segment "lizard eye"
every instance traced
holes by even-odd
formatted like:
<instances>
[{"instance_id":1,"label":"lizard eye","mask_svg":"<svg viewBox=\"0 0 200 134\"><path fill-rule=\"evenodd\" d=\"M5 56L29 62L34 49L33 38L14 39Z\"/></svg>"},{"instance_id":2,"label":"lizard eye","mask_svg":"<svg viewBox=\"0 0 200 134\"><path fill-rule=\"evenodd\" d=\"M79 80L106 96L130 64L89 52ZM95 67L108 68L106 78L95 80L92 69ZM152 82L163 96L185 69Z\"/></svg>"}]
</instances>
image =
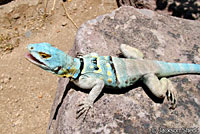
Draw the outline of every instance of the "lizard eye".
<instances>
[{"instance_id":1,"label":"lizard eye","mask_svg":"<svg viewBox=\"0 0 200 134\"><path fill-rule=\"evenodd\" d=\"M39 54L41 57L46 59L51 57L51 55L41 52L39 52Z\"/></svg>"}]
</instances>

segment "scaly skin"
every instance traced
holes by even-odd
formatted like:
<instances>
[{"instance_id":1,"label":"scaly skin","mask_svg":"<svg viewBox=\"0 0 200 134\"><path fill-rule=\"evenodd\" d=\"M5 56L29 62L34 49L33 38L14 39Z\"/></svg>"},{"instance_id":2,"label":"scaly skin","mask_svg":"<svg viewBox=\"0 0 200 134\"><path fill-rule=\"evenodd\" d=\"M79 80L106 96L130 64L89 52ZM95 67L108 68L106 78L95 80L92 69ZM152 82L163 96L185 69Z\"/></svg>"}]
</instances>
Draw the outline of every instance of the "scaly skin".
<instances>
[{"instance_id":1,"label":"scaly skin","mask_svg":"<svg viewBox=\"0 0 200 134\"><path fill-rule=\"evenodd\" d=\"M68 77L76 85L83 89L91 89L91 90L88 96L79 106L80 106L77 112L77 117L81 116L85 112L87 115L88 110L92 107L95 100L99 95L105 86L113 88L125 88L133 85L136 81L141 80L149 89L154 95L160 98L165 98L166 94L168 99L171 103L171 108L175 108L176 100L176 91L173 86L171 81L164 77L168 76L191 73L200 74L200 64L174 63L170 63L159 61L144 60L143 55L138 49L122 44L120 47L121 53L127 58L119 58L111 56L99 56L95 53L91 53L78 58L74 58L66 54L62 51L58 49L53 47L47 43L40 43L38 44L32 44L28 45L29 52L26 56L27 59L36 65L47 71L62 77Z\"/></svg>"}]
</instances>

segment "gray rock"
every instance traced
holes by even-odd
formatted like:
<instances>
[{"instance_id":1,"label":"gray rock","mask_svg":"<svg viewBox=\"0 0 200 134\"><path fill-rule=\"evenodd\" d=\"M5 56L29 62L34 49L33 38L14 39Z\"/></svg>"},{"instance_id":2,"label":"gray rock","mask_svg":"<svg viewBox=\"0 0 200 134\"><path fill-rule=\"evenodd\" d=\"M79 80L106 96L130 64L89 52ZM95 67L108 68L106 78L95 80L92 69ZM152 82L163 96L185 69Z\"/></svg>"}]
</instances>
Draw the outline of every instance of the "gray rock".
<instances>
[{"instance_id":1,"label":"gray rock","mask_svg":"<svg viewBox=\"0 0 200 134\"><path fill-rule=\"evenodd\" d=\"M183 128L182 133L187 127L196 132L200 124L200 106L198 102L200 101L200 92L199 88L200 82L200 76L196 75L184 75L171 78L179 96L176 109L174 110L169 109L169 105L166 100L159 100L153 96L148 91L140 82L135 86L133 90L111 90L105 89L101 97L94 103L94 108L90 110L84 123L80 120L76 120L76 115L77 105L88 95L80 91L74 91L78 88L70 89L73 87L71 83L68 84L68 79L61 78L58 83L57 91L54 103L52 107L49 125L47 133L61 134L82 133L86 134L93 133L104 133L108 134L119 133L125 133L129 134L157 132L163 132L168 130L163 128ZM122 7L109 14L98 17L83 24L78 31L73 49L71 50L70 55L74 56L78 53L86 54L92 52L96 52L100 55L111 55L115 56L119 54L119 46L123 43L140 49L144 54L146 59L158 60L162 60L170 62L200 63L199 58L193 58L199 55L200 29L200 23L197 21L186 20L178 18L162 15L149 10L141 10L130 7ZM171 131L176 131L172 129Z\"/></svg>"}]
</instances>

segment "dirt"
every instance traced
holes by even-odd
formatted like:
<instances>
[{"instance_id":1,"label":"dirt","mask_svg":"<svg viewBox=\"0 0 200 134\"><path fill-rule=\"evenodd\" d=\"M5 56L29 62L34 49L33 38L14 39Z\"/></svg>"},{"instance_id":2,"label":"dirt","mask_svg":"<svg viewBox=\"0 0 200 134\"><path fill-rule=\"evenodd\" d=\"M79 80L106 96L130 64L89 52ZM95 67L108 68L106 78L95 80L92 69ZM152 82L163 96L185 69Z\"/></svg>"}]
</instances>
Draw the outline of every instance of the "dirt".
<instances>
[{"instance_id":1,"label":"dirt","mask_svg":"<svg viewBox=\"0 0 200 134\"><path fill-rule=\"evenodd\" d=\"M66 17L64 9L62 5L62 1L57 0L53 13L51 10L53 4L53 0L48 0L47 12L45 14L45 1L39 0L30 1L22 0L16 0L14 1L7 1L8 3L0 6L0 132L3 134L39 134L45 133L49 119L50 111L52 105L56 90L58 77L44 71L27 61L24 57L24 55L27 51L26 46L31 43L46 42L50 43L56 47L66 52L68 52L73 45L77 29L67 17ZM117 8L116 1L110 0L105 1L103 0L96 1L92 0L70 0L64 3L69 14L75 23L80 27L82 23L90 19L96 18L97 16L108 13Z\"/></svg>"}]
</instances>

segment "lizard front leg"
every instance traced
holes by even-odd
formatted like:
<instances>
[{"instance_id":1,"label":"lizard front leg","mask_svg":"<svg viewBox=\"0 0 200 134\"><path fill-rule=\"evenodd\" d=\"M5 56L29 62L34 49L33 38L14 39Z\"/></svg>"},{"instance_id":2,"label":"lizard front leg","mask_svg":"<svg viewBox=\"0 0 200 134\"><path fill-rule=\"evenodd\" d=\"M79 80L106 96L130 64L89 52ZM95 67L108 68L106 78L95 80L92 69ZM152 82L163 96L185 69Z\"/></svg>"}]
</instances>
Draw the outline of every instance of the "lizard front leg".
<instances>
[{"instance_id":1,"label":"lizard front leg","mask_svg":"<svg viewBox=\"0 0 200 134\"><path fill-rule=\"evenodd\" d=\"M77 111L77 117L75 118L78 118L85 113L85 117L83 118L85 118L89 110L93 105L93 104L96 99L100 94L102 90L104 87L104 81L100 79L93 77L88 76L86 75L82 75L78 80L78 81L73 82L78 86L83 89L91 89L91 90L88 96L84 101L79 104L79 109Z\"/></svg>"},{"instance_id":2,"label":"lizard front leg","mask_svg":"<svg viewBox=\"0 0 200 134\"><path fill-rule=\"evenodd\" d=\"M154 74L147 74L143 76L143 83L146 84L146 85L155 96L159 98L165 98L166 94L169 102L170 101L171 102L171 106L170 108L174 109L176 105L176 91L172 84L172 83L169 79L165 78L161 78L159 81L158 77Z\"/></svg>"}]
</instances>

